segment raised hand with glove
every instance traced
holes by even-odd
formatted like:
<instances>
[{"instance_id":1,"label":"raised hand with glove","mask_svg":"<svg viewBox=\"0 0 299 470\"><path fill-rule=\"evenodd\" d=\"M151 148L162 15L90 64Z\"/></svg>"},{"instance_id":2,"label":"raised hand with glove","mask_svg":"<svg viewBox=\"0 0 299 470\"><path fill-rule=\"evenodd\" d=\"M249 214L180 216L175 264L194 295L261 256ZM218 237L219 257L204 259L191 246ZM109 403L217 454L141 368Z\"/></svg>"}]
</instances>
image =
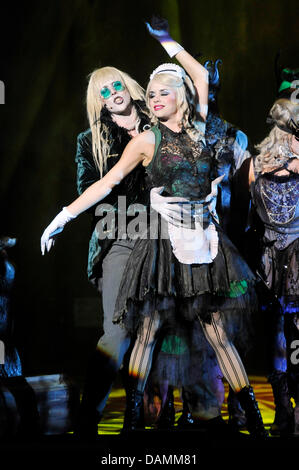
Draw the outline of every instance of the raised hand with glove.
<instances>
[{"instance_id":1,"label":"raised hand with glove","mask_svg":"<svg viewBox=\"0 0 299 470\"><path fill-rule=\"evenodd\" d=\"M147 21L146 24L148 31L153 37L159 41L166 51L171 58L173 57L181 51L185 49L179 44L170 36L169 29L169 25L167 20L153 16L150 25Z\"/></svg>"},{"instance_id":2,"label":"raised hand with glove","mask_svg":"<svg viewBox=\"0 0 299 470\"><path fill-rule=\"evenodd\" d=\"M171 58L175 57L175 58L185 70L189 76L187 80L191 78L197 93L197 100L196 112L198 121L205 121L208 111L208 91L209 75L207 69L202 65L178 43L170 36L168 21L157 17L153 15L151 22L146 22L146 26L148 31L162 46Z\"/></svg>"}]
</instances>

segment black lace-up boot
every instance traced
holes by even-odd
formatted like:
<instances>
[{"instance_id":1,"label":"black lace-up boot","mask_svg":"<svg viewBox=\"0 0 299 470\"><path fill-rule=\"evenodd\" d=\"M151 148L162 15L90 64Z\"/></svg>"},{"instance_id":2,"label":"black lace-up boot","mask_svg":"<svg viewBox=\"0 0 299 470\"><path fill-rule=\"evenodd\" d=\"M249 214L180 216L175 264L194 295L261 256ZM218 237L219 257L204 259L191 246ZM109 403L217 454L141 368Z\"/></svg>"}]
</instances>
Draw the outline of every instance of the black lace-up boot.
<instances>
[{"instance_id":1,"label":"black lace-up boot","mask_svg":"<svg viewBox=\"0 0 299 470\"><path fill-rule=\"evenodd\" d=\"M275 418L270 430L272 435L288 435L293 433L294 427L294 412L293 407L291 403L288 386L287 374L285 372L275 371L268 377L268 379L272 387L275 405Z\"/></svg>"},{"instance_id":2,"label":"black lace-up boot","mask_svg":"<svg viewBox=\"0 0 299 470\"><path fill-rule=\"evenodd\" d=\"M296 377L296 383L294 387L293 397L296 405L294 409L294 436L299 437L299 379L297 375Z\"/></svg>"},{"instance_id":3,"label":"black lace-up boot","mask_svg":"<svg viewBox=\"0 0 299 470\"><path fill-rule=\"evenodd\" d=\"M135 387L129 387L127 390L126 403L126 407L124 420L123 427L123 432L143 430L144 428L144 407L143 400L144 396L143 392L138 391Z\"/></svg>"},{"instance_id":4,"label":"black lace-up boot","mask_svg":"<svg viewBox=\"0 0 299 470\"><path fill-rule=\"evenodd\" d=\"M102 417L102 414L98 412L98 408L102 403L110 389L116 377L117 371L111 360L104 354L97 350L91 356L87 365L87 368L82 398L75 428L75 436L81 440L86 441L98 439L98 425Z\"/></svg>"},{"instance_id":5,"label":"black lace-up boot","mask_svg":"<svg viewBox=\"0 0 299 470\"><path fill-rule=\"evenodd\" d=\"M185 400L183 400L183 410L182 414L178 420L177 424L179 428L183 429L187 429L192 428L195 422L193 418L192 414Z\"/></svg>"},{"instance_id":6,"label":"black lace-up boot","mask_svg":"<svg viewBox=\"0 0 299 470\"><path fill-rule=\"evenodd\" d=\"M254 393L252 386L247 386L242 388L240 392L236 393L241 406L245 412L247 423L247 428L250 434L254 438L258 438L263 439L268 437L268 434L264 427L263 421Z\"/></svg>"},{"instance_id":7,"label":"black lace-up boot","mask_svg":"<svg viewBox=\"0 0 299 470\"><path fill-rule=\"evenodd\" d=\"M228 424L235 430L240 430L246 428L246 418L244 410L243 410L237 397L233 390L229 386L229 392L227 400L229 419Z\"/></svg>"},{"instance_id":8,"label":"black lace-up boot","mask_svg":"<svg viewBox=\"0 0 299 470\"><path fill-rule=\"evenodd\" d=\"M170 429L174 427L175 421L175 410L174 401L173 388L169 387L165 404L164 405L159 418L157 422L157 428L160 429Z\"/></svg>"}]
</instances>

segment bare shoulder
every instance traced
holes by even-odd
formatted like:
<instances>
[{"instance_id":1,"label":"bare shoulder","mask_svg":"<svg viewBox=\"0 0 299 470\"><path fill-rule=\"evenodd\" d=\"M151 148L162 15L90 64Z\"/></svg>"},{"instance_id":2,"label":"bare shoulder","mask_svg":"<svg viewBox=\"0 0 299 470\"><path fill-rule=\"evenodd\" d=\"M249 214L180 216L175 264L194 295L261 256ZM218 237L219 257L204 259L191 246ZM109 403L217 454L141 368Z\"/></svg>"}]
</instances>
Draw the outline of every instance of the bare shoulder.
<instances>
[{"instance_id":1,"label":"bare shoulder","mask_svg":"<svg viewBox=\"0 0 299 470\"><path fill-rule=\"evenodd\" d=\"M147 166L153 158L155 146L155 137L154 133L150 130L146 130L133 138L130 143L131 145L131 150L134 146L134 148L142 157L142 162L143 166Z\"/></svg>"},{"instance_id":2,"label":"bare shoulder","mask_svg":"<svg viewBox=\"0 0 299 470\"><path fill-rule=\"evenodd\" d=\"M155 134L150 130L146 130L144 131L133 138L132 141L136 141L138 143L145 144L143 143L155 144Z\"/></svg>"}]
</instances>

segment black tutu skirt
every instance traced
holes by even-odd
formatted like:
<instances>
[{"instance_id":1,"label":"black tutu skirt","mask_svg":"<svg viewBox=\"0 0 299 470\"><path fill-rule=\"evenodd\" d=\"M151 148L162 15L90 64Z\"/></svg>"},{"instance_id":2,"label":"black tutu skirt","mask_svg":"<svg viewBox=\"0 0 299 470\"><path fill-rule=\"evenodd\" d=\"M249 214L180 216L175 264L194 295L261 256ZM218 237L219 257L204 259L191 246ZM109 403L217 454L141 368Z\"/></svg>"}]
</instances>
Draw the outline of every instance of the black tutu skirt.
<instances>
[{"instance_id":1,"label":"black tutu skirt","mask_svg":"<svg viewBox=\"0 0 299 470\"><path fill-rule=\"evenodd\" d=\"M226 333L231 340L238 339L238 345L246 347L249 341L250 323L251 313L256 310L257 303L254 286L256 278L236 248L221 229L217 226L219 241L217 255L212 263L187 265L180 263L173 254L169 238L160 238L152 239L143 237L137 240L128 261L119 290L113 321L124 325L126 329L132 333L136 332L143 321L144 316L150 315L155 311L159 311L166 334L182 337L190 346L190 333L193 321L211 322L211 313L220 312ZM199 335L192 335L192 349L201 350L202 339L197 345L194 337Z\"/></svg>"},{"instance_id":2,"label":"black tutu skirt","mask_svg":"<svg viewBox=\"0 0 299 470\"><path fill-rule=\"evenodd\" d=\"M262 262L260 270L263 278L268 287L277 297L282 307L283 313L299 314L299 238L282 250L277 249L273 244L266 244L263 251Z\"/></svg>"},{"instance_id":3,"label":"black tutu skirt","mask_svg":"<svg viewBox=\"0 0 299 470\"><path fill-rule=\"evenodd\" d=\"M184 323L179 321L176 325L175 329L169 331L165 330L160 339L160 344L156 347L150 375L150 380L152 384L160 385L165 384L177 387L188 387L196 384L204 395L204 390L207 393L206 402L214 400L221 388L218 380L222 380L222 375L214 351L206 339L199 321L195 320L196 321Z\"/></svg>"}]
</instances>

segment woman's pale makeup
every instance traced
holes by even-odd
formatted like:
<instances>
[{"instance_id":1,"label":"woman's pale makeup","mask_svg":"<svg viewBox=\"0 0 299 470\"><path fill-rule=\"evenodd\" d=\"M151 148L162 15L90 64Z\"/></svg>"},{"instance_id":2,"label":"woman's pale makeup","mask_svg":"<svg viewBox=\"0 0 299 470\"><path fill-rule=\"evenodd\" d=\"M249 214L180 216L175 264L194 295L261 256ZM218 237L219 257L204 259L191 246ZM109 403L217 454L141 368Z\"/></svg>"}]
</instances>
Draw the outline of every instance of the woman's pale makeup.
<instances>
[{"instance_id":1,"label":"woman's pale makeup","mask_svg":"<svg viewBox=\"0 0 299 470\"><path fill-rule=\"evenodd\" d=\"M108 98L104 98L100 93L100 98L102 102L106 107L112 114L124 114L131 106L131 95L127 89L123 84L123 89L116 90L113 85L115 83L119 81L117 80L110 81L103 83L100 90L107 89L111 92Z\"/></svg>"},{"instance_id":2,"label":"woman's pale makeup","mask_svg":"<svg viewBox=\"0 0 299 470\"><path fill-rule=\"evenodd\" d=\"M152 84L148 95L149 99L149 103L151 110L158 118L162 119L166 119L174 115L177 111L177 99L175 90L169 87L166 87L157 82Z\"/></svg>"}]
</instances>

